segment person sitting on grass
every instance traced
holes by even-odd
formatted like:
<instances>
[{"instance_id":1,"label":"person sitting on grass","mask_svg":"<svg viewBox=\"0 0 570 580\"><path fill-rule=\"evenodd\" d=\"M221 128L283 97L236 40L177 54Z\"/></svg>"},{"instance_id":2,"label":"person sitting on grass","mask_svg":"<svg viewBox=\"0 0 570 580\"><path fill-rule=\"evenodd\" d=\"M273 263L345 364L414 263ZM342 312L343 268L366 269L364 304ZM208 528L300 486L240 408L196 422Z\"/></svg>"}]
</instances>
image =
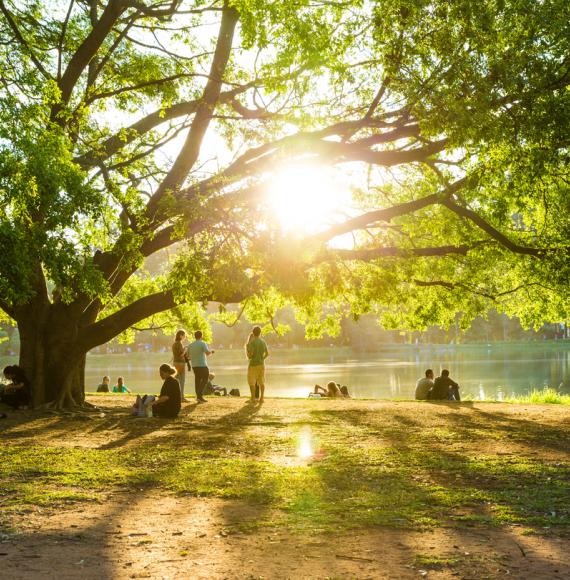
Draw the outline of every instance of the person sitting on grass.
<instances>
[{"instance_id":1,"label":"person sitting on grass","mask_svg":"<svg viewBox=\"0 0 570 580\"><path fill-rule=\"evenodd\" d=\"M117 379L117 383L113 388L113 393L131 393L131 390L126 387L126 385L124 385L124 381L123 377L118 377Z\"/></svg>"},{"instance_id":2,"label":"person sitting on grass","mask_svg":"<svg viewBox=\"0 0 570 580\"><path fill-rule=\"evenodd\" d=\"M97 386L97 392L100 393L109 393L110 391L109 387L110 383L110 377L108 376L104 376L101 383Z\"/></svg>"},{"instance_id":3,"label":"person sitting on grass","mask_svg":"<svg viewBox=\"0 0 570 580\"><path fill-rule=\"evenodd\" d=\"M227 396L227 389L218 385L212 384L215 377L215 373L210 373L208 377L208 381L204 389L203 394L206 395Z\"/></svg>"},{"instance_id":4,"label":"person sitting on grass","mask_svg":"<svg viewBox=\"0 0 570 580\"><path fill-rule=\"evenodd\" d=\"M332 382L328 382L326 388L319 386L321 385L316 384L314 389L313 394L318 394L325 397L332 398L342 398L345 396L342 392L339 384L331 381ZM348 388L347 391L348 394Z\"/></svg>"},{"instance_id":5,"label":"person sitting on grass","mask_svg":"<svg viewBox=\"0 0 570 580\"><path fill-rule=\"evenodd\" d=\"M178 416L181 408L181 394L179 382L176 378L176 369L168 364L162 364L159 368L160 377L164 380L159 397L152 402L152 406L153 416L168 418L173 418Z\"/></svg>"},{"instance_id":6,"label":"person sitting on grass","mask_svg":"<svg viewBox=\"0 0 570 580\"><path fill-rule=\"evenodd\" d=\"M415 400L427 400L430 392L434 385L434 373L432 369L427 369L425 372L425 377L420 378L417 382L416 386L415 395Z\"/></svg>"},{"instance_id":7,"label":"person sitting on grass","mask_svg":"<svg viewBox=\"0 0 570 580\"><path fill-rule=\"evenodd\" d=\"M434 384L428 395L428 399L433 400L445 400L460 401L459 389L459 385L449 377L449 370L443 369L440 376L435 379Z\"/></svg>"},{"instance_id":8,"label":"person sitting on grass","mask_svg":"<svg viewBox=\"0 0 570 580\"><path fill-rule=\"evenodd\" d=\"M31 394L30 383L23 369L17 365L9 365L4 368L3 373L5 377L11 382L4 387L0 393L0 402L1 402L15 409L29 406L31 402Z\"/></svg>"}]
</instances>

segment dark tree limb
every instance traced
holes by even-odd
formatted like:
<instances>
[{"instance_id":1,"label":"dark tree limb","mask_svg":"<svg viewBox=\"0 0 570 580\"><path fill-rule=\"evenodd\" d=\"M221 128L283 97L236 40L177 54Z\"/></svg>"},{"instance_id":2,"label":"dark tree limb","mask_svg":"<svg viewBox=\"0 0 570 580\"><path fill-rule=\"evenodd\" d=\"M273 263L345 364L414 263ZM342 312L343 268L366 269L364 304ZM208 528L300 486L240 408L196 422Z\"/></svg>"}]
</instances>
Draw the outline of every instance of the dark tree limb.
<instances>
[{"instance_id":1,"label":"dark tree limb","mask_svg":"<svg viewBox=\"0 0 570 580\"><path fill-rule=\"evenodd\" d=\"M458 282L450 282L442 280L435 280L429 281L414 279L413 283L419 287L442 287L450 291L457 290L465 290L473 294L479 295L492 301L497 302L500 298L530 287L537 286L546 289L550 289L542 284L535 282L522 284L514 288L497 293L493 293Z\"/></svg>"},{"instance_id":2,"label":"dark tree limb","mask_svg":"<svg viewBox=\"0 0 570 580\"><path fill-rule=\"evenodd\" d=\"M195 115L186 140L170 170L147 205L146 214L151 220L155 220L160 201L167 192L177 194L179 189L197 160L200 152L202 141L207 130L220 96L224 73L230 57L235 29L239 18L239 13L233 8L229 8L226 3L222 16L218 37L209 75L202 97L197 107Z\"/></svg>"},{"instance_id":3,"label":"dark tree limb","mask_svg":"<svg viewBox=\"0 0 570 580\"><path fill-rule=\"evenodd\" d=\"M80 334L79 345L86 351L110 340L136 323L157 313L174 308L177 304L171 291L164 291L148 295L139 299L118 311L87 327Z\"/></svg>"},{"instance_id":4,"label":"dark tree limb","mask_svg":"<svg viewBox=\"0 0 570 580\"><path fill-rule=\"evenodd\" d=\"M164 311L169 310L184 303L175 299L171 289L145 296L124 307L120 310L84 328L79 337L78 346L86 351L110 340L142 320ZM223 289L221 294L214 294L202 297L202 301L221 301L226 303L241 302L246 296L241 293L229 295L223 295Z\"/></svg>"},{"instance_id":5,"label":"dark tree limb","mask_svg":"<svg viewBox=\"0 0 570 580\"><path fill-rule=\"evenodd\" d=\"M175 104L168 108L155 111L122 130L120 134L113 135L107 139L94 150L86 153L74 159L82 168L87 169L96 165L99 159L107 159L138 138L164 123L175 118L195 114L200 103L200 99ZM252 83L221 93L218 102L223 103L229 102L238 94L251 88Z\"/></svg>"},{"instance_id":6,"label":"dark tree limb","mask_svg":"<svg viewBox=\"0 0 570 580\"><path fill-rule=\"evenodd\" d=\"M492 238L499 242L503 246L514 253L538 257L542 257L551 250L543 248L537 248L520 245L510 239L486 221L474 211L464 206L459 205L450 198L440 200L440 203L456 214L471 221Z\"/></svg>"},{"instance_id":7,"label":"dark tree limb","mask_svg":"<svg viewBox=\"0 0 570 580\"><path fill-rule=\"evenodd\" d=\"M450 255L465 255L470 251L481 245L482 241L469 245L428 247L418 248L383 247L368 249L357 249L353 250L343 249L335 249L327 250L322 256L318 258L318 262L328 259L337 258L335 259L368 261L380 258L389 257L398 257L402 258L419 257L440 257Z\"/></svg>"},{"instance_id":8,"label":"dark tree limb","mask_svg":"<svg viewBox=\"0 0 570 580\"><path fill-rule=\"evenodd\" d=\"M379 222L387 222L397 217L411 213L432 205L439 203L448 196L456 192L469 182L468 178L463 178L452 184L446 188L440 193L432 194L416 200L396 205L392 207L369 212L335 225L324 231L314 236L314 239L325 241L340 235L359 229L363 229Z\"/></svg>"},{"instance_id":9,"label":"dark tree limb","mask_svg":"<svg viewBox=\"0 0 570 580\"><path fill-rule=\"evenodd\" d=\"M123 0L109 0L101 16L92 29L73 55L70 60L58 84L61 91L61 99L63 104L67 104L71 97L74 88L81 75L97 52L114 25L122 13L126 10L127 6ZM55 118L57 114L61 109L61 105L57 105L52 111L52 118Z\"/></svg>"},{"instance_id":10,"label":"dark tree limb","mask_svg":"<svg viewBox=\"0 0 570 580\"><path fill-rule=\"evenodd\" d=\"M408 202L384 209L369 212L335 225L326 230L315 235L313 238L320 241L326 241L337 236L357 230L370 227L380 222L387 222L398 216L409 214L434 204L438 203L439 194L433 194L413 201Z\"/></svg>"}]
</instances>

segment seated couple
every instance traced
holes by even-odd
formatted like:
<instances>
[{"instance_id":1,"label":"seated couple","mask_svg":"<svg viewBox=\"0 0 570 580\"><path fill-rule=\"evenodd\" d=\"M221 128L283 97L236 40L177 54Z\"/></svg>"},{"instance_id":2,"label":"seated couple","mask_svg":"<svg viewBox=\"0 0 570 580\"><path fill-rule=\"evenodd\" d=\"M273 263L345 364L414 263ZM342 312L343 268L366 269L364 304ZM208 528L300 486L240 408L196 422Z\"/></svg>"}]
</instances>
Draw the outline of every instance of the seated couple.
<instances>
[{"instance_id":1,"label":"seated couple","mask_svg":"<svg viewBox=\"0 0 570 580\"><path fill-rule=\"evenodd\" d=\"M176 369L168 364L162 364L159 369L160 376L164 381L159 396L145 395L142 398L139 394L132 409L132 414L141 417L153 417L173 418L178 416L181 408L181 393L179 381L175 377L176 373Z\"/></svg>"},{"instance_id":2,"label":"seated couple","mask_svg":"<svg viewBox=\"0 0 570 580\"><path fill-rule=\"evenodd\" d=\"M111 392L116 393L130 393L132 392L124 383L123 377L117 377L117 384L110 389L110 376L104 376L101 383L97 386L97 393L107 393Z\"/></svg>"},{"instance_id":3,"label":"seated couple","mask_svg":"<svg viewBox=\"0 0 570 580\"><path fill-rule=\"evenodd\" d=\"M459 385L449 377L449 370L443 369L440 376L434 379L434 373L432 369L425 370L425 377L418 380L415 392L415 400L445 400L460 401L459 389Z\"/></svg>"},{"instance_id":4,"label":"seated couple","mask_svg":"<svg viewBox=\"0 0 570 580\"><path fill-rule=\"evenodd\" d=\"M338 383L330 381L332 382L328 382L326 388L322 387L319 384L315 385L314 391L309 394L310 397L315 397L315 396L331 398L350 398L349 392L347 386L342 386Z\"/></svg>"}]
</instances>

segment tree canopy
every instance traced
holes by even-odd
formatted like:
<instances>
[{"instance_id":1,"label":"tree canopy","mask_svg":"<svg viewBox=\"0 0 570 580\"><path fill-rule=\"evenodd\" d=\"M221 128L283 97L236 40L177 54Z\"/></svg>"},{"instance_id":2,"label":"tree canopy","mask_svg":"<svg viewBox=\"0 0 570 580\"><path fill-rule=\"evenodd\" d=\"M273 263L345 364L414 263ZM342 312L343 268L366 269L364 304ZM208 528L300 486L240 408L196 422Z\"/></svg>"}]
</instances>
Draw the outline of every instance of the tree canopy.
<instances>
[{"instance_id":1,"label":"tree canopy","mask_svg":"<svg viewBox=\"0 0 570 580\"><path fill-rule=\"evenodd\" d=\"M341 316L377 312L385 325L421 328L431 323L450 324L460 312L465 324L491 307L520 317L526 324L568 318L570 223L568 149L570 134L570 8L565 0L453 0L350 0L346 1L184 0L69 0L0 0L0 308L19 323L24 344L31 336L79 361L85 352L144 320L176 307L179 315L200 320L204 301L243 302L250 318L268 320L285 302L295 305L311 336L337 329ZM343 172L350 182L354 206L348 215L314 231L293 235L280 229L267 192L273 176L281 169L308 163ZM169 248L175 249L156 275L145 270L145 260ZM54 326L65 330L64 336L45 338Z\"/></svg>"}]
</instances>

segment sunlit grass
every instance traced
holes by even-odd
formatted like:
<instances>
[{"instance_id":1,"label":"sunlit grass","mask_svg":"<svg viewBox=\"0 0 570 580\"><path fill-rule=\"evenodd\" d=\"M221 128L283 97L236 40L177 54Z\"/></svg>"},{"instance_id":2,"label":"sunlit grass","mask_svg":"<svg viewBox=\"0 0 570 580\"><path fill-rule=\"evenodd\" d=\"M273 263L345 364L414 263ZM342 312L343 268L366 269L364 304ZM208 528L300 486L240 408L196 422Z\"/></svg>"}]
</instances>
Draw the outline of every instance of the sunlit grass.
<instances>
[{"instance_id":1,"label":"sunlit grass","mask_svg":"<svg viewBox=\"0 0 570 580\"><path fill-rule=\"evenodd\" d=\"M374 525L420 528L443 524L447 519L470 520L464 514L454 515L461 508L485 508L485 515L475 517L496 525L514 523L570 526L570 516L567 503L570 492L566 465L545 465L541 461L527 458L469 457L442 455L434 451L399 451L383 448L351 449L349 445L336 445L322 461L303 467L285 467L253 457L225 457L218 452L183 449L152 448L128 450L59 449L40 447L5 446L0 453L5 508L17 508L23 505L51 505L91 499L99 492L119 488L140 489L144 487L160 488L179 494L251 501L264 505L268 510L280 512L282 524L295 528L325 527L335 529Z\"/></svg>"},{"instance_id":2,"label":"sunlit grass","mask_svg":"<svg viewBox=\"0 0 570 580\"><path fill-rule=\"evenodd\" d=\"M514 403L535 404L555 404L570 405L570 395L562 394L550 387L546 387L540 390L536 389L527 395L517 395L504 399L504 402Z\"/></svg>"},{"instance_id":3,"label":"sunlit grass","mask_svg":"<svg viewBox=\"0 0 570 580\"><path fill-rule=\"evenodd\" d=\"M555 424L527 419L524 409L510 414L507 405L450 406L391 403L375 406L365 402L306 401L300 402L274 401L256 413L251 406L228 400L198 418L192 414L164 424L117 414L110 418L64 419L10 427L0 448L0 503L5 513L19 514L33 506L65 507L72 502L105 501L106 494L120 489L244 501L259 506L255 520L247 521L247 527L277 525L292 530L328 529L333 530L372 526L418 528L475 522L491 525L520 524L530 529L570 526L568 462L563 459L570 430L562 420ZM91 436L95 446L79 446ZM7 518L0 525L7 529L12 523ZM550 460L547 450L559 458Z\"/></svg>"}]
</instances>

